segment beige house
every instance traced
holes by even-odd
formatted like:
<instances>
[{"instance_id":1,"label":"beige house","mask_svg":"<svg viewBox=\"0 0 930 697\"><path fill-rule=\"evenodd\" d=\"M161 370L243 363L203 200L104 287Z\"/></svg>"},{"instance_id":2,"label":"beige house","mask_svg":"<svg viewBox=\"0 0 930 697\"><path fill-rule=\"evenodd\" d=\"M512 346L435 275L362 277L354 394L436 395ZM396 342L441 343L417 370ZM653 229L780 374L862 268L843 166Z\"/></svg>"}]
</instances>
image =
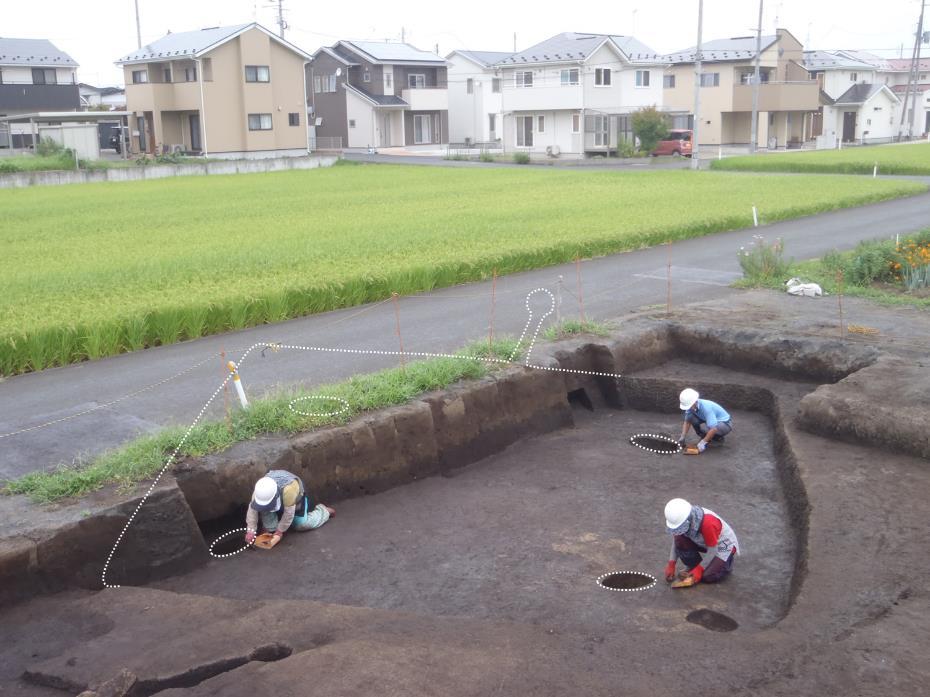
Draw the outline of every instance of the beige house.
<instances>
[{"instance_id":1,"label":"beige house","mask_svg":"<svg viewBox=\"0 0 930 697\"><path fill-rule=\"evenodd\" d=\"M126 55L116 62L124 68L127 110L134 113L129 120L132 153L188 152L226 158L301 155L308 151L307 99L303 67L311 56L256 23L242 25L171 34Z\"/></svg>"},{"instance_id":2,"label":"beige house","mask_svg":"<svg viewBox=\"0 0 930 697\"><path fill-rule=\"evenodd\" d=\"M778 148L798 146L812 138L813 127L820 105L820 89L818 83L811 79L804 63L803 45L787 30L777 28L775 36L763 36L761 42L757 142L761 147ZM698 138L701 144L748 144L751 140L751 118L753 95L753 81L757 40L755 35L707 42L702 45L702 60ZM695 74L695 48L669 55L663 82L664 107L669 110L686 110L693 113Z\"/></svg>"}]
</instances>

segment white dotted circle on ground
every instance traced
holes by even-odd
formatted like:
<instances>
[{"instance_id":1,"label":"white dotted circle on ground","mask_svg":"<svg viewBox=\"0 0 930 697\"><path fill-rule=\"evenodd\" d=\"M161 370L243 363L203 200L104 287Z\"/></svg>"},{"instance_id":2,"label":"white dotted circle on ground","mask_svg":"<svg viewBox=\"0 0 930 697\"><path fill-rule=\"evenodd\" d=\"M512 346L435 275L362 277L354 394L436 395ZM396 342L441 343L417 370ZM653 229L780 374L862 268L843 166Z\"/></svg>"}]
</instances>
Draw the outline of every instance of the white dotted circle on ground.
<instances>
[{"instance_id":1,"label":"white dotted circle on ground","mask_svg":"<svg viewBox=\"0 0 930 697\"><path fill-rule=\"evenodd\" d=\"M348 402L344 399L332 396L317 395L294 398L288 405L291 410L300 415L311 417L328 417L337 416L341 414L348 413L350 406ZM341 403L342 407L335 411L316 412L304 411L294 405L299 402L309 401L310 400L321 400Z\"/></svg>"},{"instance_id":2,"label":"white dotted circle on ground","mask_svg":"<svg viewBox=\"0 0 930 697\"><path fill-rule=\"evenodd\" d=\"M679 454L682 450L682 446L678 441L671 437L663 434L640 433L630 437L630 443L635 446L644 450L655 454L666 455ZM637 438L649 438L664 441L676 446L674 450L661 450L648 447L637 442Z\"/></svg>"},{"instance_id":3,"label":"white dotted circle on ground","mask_svg":"<svg viewBox=\"0 0 930 697\"><path fill-rule=\"evenodd\" d=\"M231 530L217 537L210 545L208 549L210 555L216 558L226 558L237 555L252 546L254 543L247 543L241 548L233 552L222 554L215 554L214 549L215 545L225 538L238 533L244 533L248 531L245 527Z\"/></svg>"},{"instance_id":4,"label":"white dotted circle on ground","mask_svg":"<svg viewBox=\"0 0 930 697\"><path fill-rule=\"evenodd\" d=\"M656 585L657 579L650 574L638 571L613 571L608 573L603 574L596 579L597 585L605 590L623 592L631 592L642 591L650 589ZM651 579L651 582L643 586L635 588L611 588L603 584L603 581L609 577L620 574L633 574Z\"/></svg>"}]
</instances>

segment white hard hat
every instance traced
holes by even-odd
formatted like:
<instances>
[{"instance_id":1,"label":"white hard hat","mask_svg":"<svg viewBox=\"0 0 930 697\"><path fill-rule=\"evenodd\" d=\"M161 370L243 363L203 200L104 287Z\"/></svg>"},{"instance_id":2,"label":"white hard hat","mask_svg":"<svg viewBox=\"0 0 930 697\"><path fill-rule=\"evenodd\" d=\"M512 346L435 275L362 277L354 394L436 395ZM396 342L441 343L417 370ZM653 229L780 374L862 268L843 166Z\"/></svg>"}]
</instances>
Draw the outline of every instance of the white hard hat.
<instances>
[{"instance_id":1,"label":"white hard hat","mask_svg":"<svg viewBox=\"0 0 930 697\"><path fill-rule=\"evenodd\" d=\"M676 498L671 500L666 504L664 513L667 527L670 531L674 531L681 527L689 518L692 508L691 504L685 500L680 498Z\"/></svg>"},{"instance_id":2,"label":"white hard hat","mask_svg":"<svg viewBox=\"0 0 930 697\"><path fill-rule=\"evenodd\" d=\"M680 408L684 411L689 410L696 403L699 398L699 393L695 390L691 388L686 388L681 392L679 397L680 401Z\"/></svg>"},{"instance_id":3,"label":"white hard hat","mask_svg":"<svg viewBox=\"0 0 930 697\"><path fill-rule=\"evenodd\" d=\"M277 483L272 478L265 476L258 480L254 488L253 499L256 505L260 507L268 506L273 502L277 495L278 491Z\"/></svg>"}]
</instances>

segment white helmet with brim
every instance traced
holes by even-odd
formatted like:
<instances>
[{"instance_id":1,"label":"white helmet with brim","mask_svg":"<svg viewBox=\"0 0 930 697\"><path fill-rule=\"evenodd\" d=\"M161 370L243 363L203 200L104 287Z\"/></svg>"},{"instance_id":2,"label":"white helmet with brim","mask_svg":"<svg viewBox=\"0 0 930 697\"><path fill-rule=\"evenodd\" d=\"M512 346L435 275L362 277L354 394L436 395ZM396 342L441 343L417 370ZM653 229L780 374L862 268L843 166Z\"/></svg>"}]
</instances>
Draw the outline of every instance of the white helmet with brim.
<instances>
[{"instance_id":1,"label":"white helmet with brim","mask_svg":"<svg viewBox=\"0 0 930 697\"><path fill-rule=\"evenodd\" d=\"M686 411L692 408L699 398L699 393L695 390L691 388L686 388L681 392L679 397L681 410Z\"/></svg>"},{"instance_id":2,"label":"white helmet with brim","mask_svg":"<svg viewBox=\"0 0 930 697\"><path fill-rule=\"evenodd\" d=\"M252 506L255 510L264 512L277 509L278 487L274 479L266 476L258 480L255 486L253 494Z\"/></svg>"}]
</instances>

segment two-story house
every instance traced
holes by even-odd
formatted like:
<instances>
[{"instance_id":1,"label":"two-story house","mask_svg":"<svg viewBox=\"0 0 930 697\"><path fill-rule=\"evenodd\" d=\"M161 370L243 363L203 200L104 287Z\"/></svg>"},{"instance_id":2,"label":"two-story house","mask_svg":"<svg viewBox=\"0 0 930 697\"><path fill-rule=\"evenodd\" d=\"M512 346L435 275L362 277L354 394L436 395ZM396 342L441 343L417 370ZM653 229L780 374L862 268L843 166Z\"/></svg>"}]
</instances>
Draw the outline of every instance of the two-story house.
<instances>
[{"instance_id":1,"label":"two-story house","mask_svg":"<svg viewBox=\"0 0 930 697\"><path fill-rule=\"evenodd\" d=\"M812 136L821 136L821 147L834 147L840 138L843 142L891 142L898 130L894 115L899 111L901 101L884 82L874 66L847 55L840 51L805 51L804 63L812 79L816 79L821 90L821 105L820 113L813 123Z\"/></svg>"},{"instance_id":2,"label":"two-story house","mask_svg":"<svg viewBox=\"0 0 930 697\"><path fill-rule=\"evenodd\" d=\"M555 155L605 153L616 147L620 140L632 140L630 114L645 106L662 107L662 72L666 64L663 58L633 37L617 35L573 33L560 34L508 57L496 64L501 76L504 150Z\"/></svg>"},{"instance_id":3,"label":"two-story house","mask_svg":"<svg viewBox=\"0 0 930 697\"><path fill-rule=\"evenodd\" d=\"M502 138L502 78L496 64L512 56L511 52L456 50L446 56L449 79L449 106L450 142L462 143L468 142L494 143Z\"/></svg>"},{"instance_id":4,"label":"two-story house","mask_svg":"<svg viewBox=\"0 0 930 697\"><path fill-rule=\"evenodd\" d=\"M117 62L124 70L127 109L133 113L130 122L132 151L150 153L178 150L225 158L300 155L308 151L307 101L303 68L310 55L256 23L240 25L169 34L120 58Z\"/></svg>"},{"instance_id":5,"label":"two-story house","mask_svg":"<svg viewBox=\"0 0 930 697\"><path fill-rule=\"evenodd\" d=\"M762 146L776 147L797 146L811 138L812 126L820 107L820 90L817 82L811 79L803 62L803 45L785 29L777 29L776 34L761 37L757 141ZM697 137L701 144L747 144L751 142L751 119L753 99L753 85L757 38L753 36L708 41L702 44L700 87L700 120ZM667 108L685 109L693 112L696 56L695 47L668 55L669 66L664 75L664 101Z\"/></svg>"},{"instance_id":6,"label":"two-story house","mask_svg":"<svg viewBox=\"0 0 930 697\"><path fill-rule=\"evenodd\" d=\"M80 111L81 105L76 74L78 63L47 40L35 39L0 38L0 117L14 117L19 115L40 112ZM32 145L32 135L29 124L10 124L10 130L0 131L0 147L24 148Z\"/></svg>"},{"instance_id":7,"label":"two-story house","mask_svg":"<svg viewBox=\"0 0 930 697\"><path fill-rule=\"evenodd\" d=\"M343 145L350 148L365 148L448 143L449 137L449 104L446 61L436 54L420 50L406 43L347 41L340 41L332 46L319 48L308 66L307 79L311 89L311 102L315 123L315 136L319 139L329 138L340 139Z\"/></svg>"},{"instance_id":8,"label":"two-story house","mask_svg":"<svg viewBox=\"0 0 930 697\"><path fill-rule=\"evenodd\" d=\"M930 58L922 58L917 63L916 82L910 82L915 78L912 74L912 59L888 59L885 63L887 69L885 73L886 83L901 100L895 123L901 124L901 110L906 112L902 135L906 137L927 136L930 132Z\"/></svg>"}]
</instances>

